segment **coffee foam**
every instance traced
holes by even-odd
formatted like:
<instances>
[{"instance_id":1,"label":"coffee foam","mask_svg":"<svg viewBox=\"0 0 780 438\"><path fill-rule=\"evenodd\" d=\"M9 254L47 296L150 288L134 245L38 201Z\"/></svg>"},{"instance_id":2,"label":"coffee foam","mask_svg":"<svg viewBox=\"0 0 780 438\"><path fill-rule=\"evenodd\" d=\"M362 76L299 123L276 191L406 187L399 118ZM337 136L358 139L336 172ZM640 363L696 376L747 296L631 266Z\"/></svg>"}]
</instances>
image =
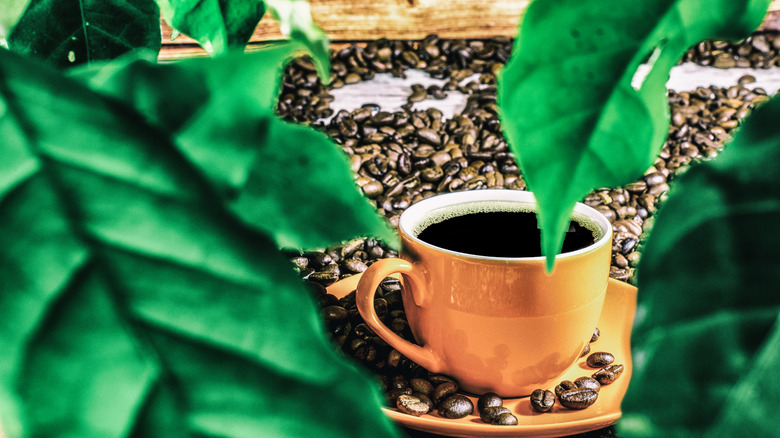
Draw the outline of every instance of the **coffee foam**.
<instances>
[{"instance_id":1,"label":"coffee foam","mask_svg":"<svg viewBox=\"0 0 780 438\"><path fill-rule=\"evenodd\" d=\"M451 205L434 209L424 215L411 225L411 234L416 237L429 226L445 221L445 220L470 214L481 213L506 212L517 213L536 213L535 205L527 203L506 201L483 201L481 202L470 202ZM604 233L597 223L587 216L581 213L574 211L571 218L592 233L594 237L594 241L597 241L603 237Z\"/></svg>"}]
</instances>

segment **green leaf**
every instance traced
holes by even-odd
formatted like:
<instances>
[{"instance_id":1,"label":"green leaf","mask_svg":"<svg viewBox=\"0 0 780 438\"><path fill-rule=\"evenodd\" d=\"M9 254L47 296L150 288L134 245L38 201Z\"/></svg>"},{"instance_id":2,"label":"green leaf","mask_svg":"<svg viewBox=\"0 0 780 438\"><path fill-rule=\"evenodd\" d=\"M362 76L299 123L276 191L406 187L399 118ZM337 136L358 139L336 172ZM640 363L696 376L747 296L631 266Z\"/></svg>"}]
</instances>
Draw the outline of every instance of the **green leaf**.
<instances>
[{"instance_id":1,"label":"green leaf","mask_svg":"<svg viewBox=\"0 0 780 438\"><path fill-rule=\"evenodd\" d=\"M309 2L305 0L264 0L275 19L279 22L282 33L304 44L311 54L319 76L323 83L329 84L330 74L329 40L325 32L313 23Z\"/></svg>"},{"instance_id":2,"label":"green leaf","mask_svg":"<svg viewBox=\"0 0 780 438\"><path fill-rule=\"evenodd\" d=\"M29 4L30 0L0 0L0 8L3 12L0 16L0 41L6 39L22 15Z\"/></svg>"},{"instance_id":3,"label":"green leaf","mask_svg":"<svg viewBox=\"0 0 780 438\"><path fill-rule=\"evenodd\" d=\"M601 187L616 187L633 181L651 165L667 134L669 118L665 84L670 70L690 46L704 39L734 39L746 37L762 21L771 0L665 0L661 1L583 0L536 0L530 4L521 22L511 57L499 78L498 95L502 125L512 150L516 155L529 188L537 197L543 237L542 249L550 270L560 249L573 205L592 190ZM645 78L635 77L638 66L648 58L651 69Z\"/></svg>"},{"instance_id":4,"label":"green leaf","mask_svg":"<svg viewBox=\"0 0 780 438\"><path fill-rule=\"evenodd\" d=\"M265 4L260 0L155 0L159 6L164 18L175 30L185 34L196 40L206 51L212 54L222 54L233 48L243 49L246 45L265 12Z\"/></svg>"},{"instance_id":5,"label":"green leaf","mask_svg":"<svg viewBox=\"0 0 780 438\"><path fill-rule=\"evenodd\" d=\"M380 410L381 394L370 378L335 353L313 300L271 238L247 224L216 188L205 163L190 161L176 144L176 135L165 129L181 119L146 116L116 97L97 94L80 82L7 51L0 51L0 134L4 141L0 145L0 277L0 352L0 423L10 437L25 436L310 436L314 424L319 436L394 436L398 433ZM169 80L167 75L184 73L183 86L226 68L225 62L238 68L240 58L224 58L218 63L184 63L169 67L127 61L138 72L148 67L147 76L135 75L139 99L152 108L179 108L175 93L159 96L156 104L151 99L158 79ZM220 159L257 172L254 156L227 153ZM189 113L202 96L224 102L220 89L203 91L183 99ZM258 139L231 129L226 132L252 142ZM114 76L97 74L108 86ZM311 197L323 190L310 187Z\"/></svg>"},{"instance_id":6,"label":"green leaf","mask_svg":"<svg viewBox=\"0 0 780 438\"><path fill-rule=\"evenodd\" d=\"M150 122L170 134L181 151L202 174L231 210L247 224L271 235L280 247L315 248L363 235L372 235L397 248L397 234L357 189L345 155L325 135L308 128L281 121L274 114L276 91L281 78L283 62L298 52L298 44L280 44L259 52L243 55L235 54L212 60L200 59L169 66L160 66L141 60L120 60L99 70L74 72L98 91L123 100L148 117ZM179 102L174 113L169 104Z\"/></svg>"},{"instance_id":7,"label":"green leaf","mask_svg":"<svg viewBox=\"0 0 780 438\"><path fill-rule=\"evenodd\" d=\"M776 167L780 159L780 136L776 123L780 116L780 100L775 99L754 112L738 132L734 141L714 160L694 167L677 179L659 213L643 254L638 273L640 297L632 340L634 364L631 386L623 405L624 413L620 436L776 436L773 408L777 407L780 382L777 371L780 366L780 297L777 293L780 238L776 225L780 219L780 176Z\"/></svg>"},{"instance_id":8,"label":"green leaf","mask_svg":"<svg viewBox=\"0 0 780 438\"><path fill-rule=\"evenodd\" d=\"M12 32L8 42L11 50L48 61L57 66L65 67L102 60L112 59L124 53L138 49L146 49L155 53L159 52L161 45L160 15L157 7L153 0L32 0L24 15Z\"/></svg>"}]
</instances>

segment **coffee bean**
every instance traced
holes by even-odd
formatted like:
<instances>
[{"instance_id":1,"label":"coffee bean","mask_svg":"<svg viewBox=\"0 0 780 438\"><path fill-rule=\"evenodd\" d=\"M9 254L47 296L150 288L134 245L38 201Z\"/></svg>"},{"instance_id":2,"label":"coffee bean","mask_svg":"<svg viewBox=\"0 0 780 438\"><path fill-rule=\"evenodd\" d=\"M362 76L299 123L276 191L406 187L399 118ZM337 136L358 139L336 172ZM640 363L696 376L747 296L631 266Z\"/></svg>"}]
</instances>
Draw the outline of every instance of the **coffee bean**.
<instances>
[{"instance_id":1,"label":"coffee bean","mask_svg":"<svg viewBox=\"0 0 780 438\"><path fill-rule=\"evenodd\" d=\"M410 386L413 391L429 396L433 394L434 388L432 384L428 381L424 379L420 378L414 378L409 381Z\"/></svg>"},{"instance_id":2,"label":"coffee bean","mask_svg":"<svg viewBox=\"0 0 780 438\"><path fill-rule=\"evenodd\" d=\"M614 357L611 353L605 352L596 352L589 355L586 361L587 365L592 368L601 368L612 363L614 361Z\"/></svg>"},{"instance_id":3,"label":"coffee bean","mask_svg":"<svg viewBox=\"0 0 780 438\"><path fill-rule=\"evenodd\" d=\"M509 425L509 426L518 424L518 420L516 416L515 416L510 412L502 412L495 417L490 423L492 425Z\"/></svg>"},{"instance_id":4,"label":"coffee bean","mask_svg":"<svg viewBox=\"0 0 780 438\"><path fill-rule=\"evenodd\" d=\"M430 408L427 404L423 402L418 398L411 395L407 395L399 395L396 401L396 406L398 410L404 413L415 416L420 416L428 412Z\"/></svg>"},{"instance_id":5,"label":"coffee bean","mask_svg":"<svg viewBox=\"0 0 780 438\"><path fill-rule=\"evenodd\" d=\"M568 380L564 380L554 388L555 394L556 396L560 397L560 395L564 392L568 390L575 389L577 388L576 384L574 384L574 382Z\"/></svg>"},{"instance_id":6,"label":"coffee bean","mask_svg":"<svg viewBox=\"0 0 780 438\"><path fill-rule=\"evenodd\" d=\"M599 370L591 376L598 381L602 385L607 385L612 383L619 378L622 373L624 369L623 365L619 364L613 364L605 367Z\"/></svg>"},{"instance_id":7,"label":"coffee bean","mask_svg":"<svg viewBox=\"0 0 780 438\"><path fill-rule=\"evenodd\" d=\"M479 411L480 417L483 422L491 424L495 418L504 413L512 413L509 409L503 406L491 406L483 409Z\"/></svg>"},{"instance_id":8,"label":"coffee bean","mask_svg":"<svg viewBox=\"0 0 780 438\"><path fill-rule=\"evenodd\" d=\"M584 376L576 379L573 383L579 388L587 388L592 389L597 392L600 392L601 384L597 380L591 377Z\"/></svg>"},{"instance_id":9,"label":"coffee bean","mask_svg":"<svg viewBox=\"0 0 780 438\"><path fill-rule=\"evenodd\" d=\"M575 388L564 391L557 396L562 406L570 409L579 410L584 409L594 404L598 398L598 394L595 390L588 388Z\"/></svg>"},{"instance_id":10,"label":"coffee bean","mask_svg":"<svg viewBox=\"0 0 780 438\"><path fill-rule=\"evenodd\" d=\"M580 357L583 357L590 353L591 348L589 344L586 344L586 345L581 354Z\"/></svg>"},{"instance_id":11,"label":"coffee bean","mask_svg":"<svg viewBox=\"0 0 780 438\"><path fill-rule=\"evenodd\" d=\"M402 395L406 395L410 396L412 394L412 390L407 387L402 389L394 388L390 389L386 392L386 396L389 406L397 406L397 402L398 398Z\"/></svg>"},{"instance_id":12,"label":"coffee bean","mask_svg":"<svg viewBox=\"0 0 780 438\"><path fill-rule=\"evenodd\" d=\"M533 409L538 412L549 412L553 407L555 403L555 396L552 391L540 389L535 389L532 393L530 397L530 402Z\"/></svg>"},{"instance_id":13,"label":"coffee bean","mask_svg":"<svg viewBox=\"0 0 780 438\"><path fill-rule=\"evenodd\" d=\"M426 404L430 410L434 409L435 406L434 406L433 402L428 395L421 393L417 392L413 392L412 395L413 396L419 399L421 402Z\"/></svg>"},{"instance_id":14,"label":"coffee bean","mask_svg":"<svg viewBox=\"0 0 780 438\"><path fill-rule=\"evenodd\" d=\"M597 326L594 330L594 332L590 340L591 343L595 342L599 339L600 335L600 331L598 327Z\"/></svg>"},{"instance_id":15,"label":"coffee bean","mask_svg":"<svg viewBox=\"0 0 780 438\"><path fill-rule=\"evenodd\" d=\"M492 392L488 392L480 396L477 403L478 411L481 412L488 407L495 407L503 405L503 400L497 394Z\"/></svg>"},{"instance_id":16,"label":"coffee bean","mask_svg":"<svg viewBox=\"0 0 780 438\"><path fill-rule=\"evenodd\" d=\"M453 381L442 383L436 386L433 392L432 399L435 405L438 406L442 401L451 396L457 392L459 388L458 384Z\"/></svg>"},{"instance_id":17,"label":"coffee bean","mask_svg":"<svg viewBox=\"0 0 780 438\"><path fill-rule=\"evenodd\" d=\"M451 395L437 404L437 409L440 415L444 417L453 419L462 418L473 413L474 406L472 402L465 396L457 394L455 395Z\"/></svg>"}]
</instances>

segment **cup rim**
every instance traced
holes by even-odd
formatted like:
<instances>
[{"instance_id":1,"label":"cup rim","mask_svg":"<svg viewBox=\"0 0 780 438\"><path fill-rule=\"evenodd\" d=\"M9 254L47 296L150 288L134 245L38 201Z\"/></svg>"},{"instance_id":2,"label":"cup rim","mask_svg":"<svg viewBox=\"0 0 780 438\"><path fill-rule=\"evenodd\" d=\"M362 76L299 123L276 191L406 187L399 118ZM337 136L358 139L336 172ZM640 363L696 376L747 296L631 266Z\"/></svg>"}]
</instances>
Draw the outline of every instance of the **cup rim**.
<instances>
[{"instance_id":1,"label":"cup rim","mask_svg":"<svg viewBox=\"0 0 780 438\"><path fill-rule=\"evenodd\" d=\"M424 199L410 206L400 215L398 226L400 232L410 240L420 245L452 255L475 260L510 261L533 261L542 262L546 261L546 256L520 257L502 257L478 255L451 250L430 244L418 238L412 231L414 225L418 223L425 213L438 209L458 204L473 203L485 203L499 201L531 205L535 213L537 209L535 197L532 192L508 189L486 189L440 194ZM574 208L573 215L580 215L585 216L596 224L603 233L595 242L583 248L573 251L556 254L555 260L571 258L595 251L611 241L612 235L612 226L608 219L601 213L589 206L578 202Z\"/></svg>"}]
</instances>

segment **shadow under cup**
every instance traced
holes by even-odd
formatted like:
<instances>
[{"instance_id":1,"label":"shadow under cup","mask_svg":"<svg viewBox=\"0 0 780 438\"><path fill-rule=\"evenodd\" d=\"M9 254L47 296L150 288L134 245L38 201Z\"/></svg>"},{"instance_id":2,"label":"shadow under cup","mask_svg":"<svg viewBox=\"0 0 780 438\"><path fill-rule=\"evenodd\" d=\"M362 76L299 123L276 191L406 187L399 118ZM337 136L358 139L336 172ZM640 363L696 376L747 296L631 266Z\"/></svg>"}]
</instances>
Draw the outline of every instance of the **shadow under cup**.
<instances>
[{"instance_id":1,"label":"shadow under cup","mask_svg":"<svg viewBox=\"0 0 780 438\"><path fill-rule=\"evenodd\" d=\"M416 236L426 227L445 218L476 212L511 211L537 211L532 193L508 190L481 190L440 195L418 202L407 209L398 221L402 245L400 259L384 259L374 264L363 274L358 287L358 307L364 319L376 333L405 356L432 372L446 374L456 379L463 390L476 394L492 391L506 397L524 396L539 388L550 389L577 360L593 334L604 301L610 264L612 231L608 219L585 204L576 204L572 219L592 231L595 242L581 249L557 255L553 273L546 273L544 257L496 257L467 254L438 247L422 241ZM403 302L409 324L419 347L404 340L385 327L373 311L374 291L383 278L396 271L403 275Z\"/></svg>"}]
</instances>

